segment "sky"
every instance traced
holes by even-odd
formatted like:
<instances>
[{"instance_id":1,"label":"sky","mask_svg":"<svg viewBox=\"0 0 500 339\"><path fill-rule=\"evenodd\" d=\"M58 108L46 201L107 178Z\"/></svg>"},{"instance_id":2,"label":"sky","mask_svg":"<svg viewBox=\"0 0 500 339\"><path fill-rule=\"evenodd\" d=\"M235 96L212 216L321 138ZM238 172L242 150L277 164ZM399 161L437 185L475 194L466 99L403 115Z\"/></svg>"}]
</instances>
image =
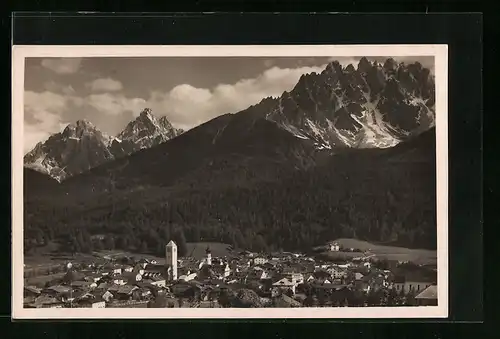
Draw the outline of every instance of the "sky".
<instances>
[{"instance_id":1,"label":"sky","mask_svg":"<svg viewBox=\"0 0 500 339\"><path fill-rule=\"evenodd\" d=\"M166 116L175 127L187 130L222 114L235 113L257 103L265 97L276 96L292 89L302 74L322 71L328 62L337 60L344 66L353 63L356 67L360 57L164 57L93 57L75 58L27 58L25 62L24 103L24 151L28 152L39 142L45 141L49 136L62 130L69 124L81 119L87 119L103 132L109 135L116 135L145 108L151 108L156 117ZM434 57L394 57L398 61L408 63L417 61L434 72ZM376 60L383 63L388 57L370 57L369 60Z\"/></svg>"}]
</instances>

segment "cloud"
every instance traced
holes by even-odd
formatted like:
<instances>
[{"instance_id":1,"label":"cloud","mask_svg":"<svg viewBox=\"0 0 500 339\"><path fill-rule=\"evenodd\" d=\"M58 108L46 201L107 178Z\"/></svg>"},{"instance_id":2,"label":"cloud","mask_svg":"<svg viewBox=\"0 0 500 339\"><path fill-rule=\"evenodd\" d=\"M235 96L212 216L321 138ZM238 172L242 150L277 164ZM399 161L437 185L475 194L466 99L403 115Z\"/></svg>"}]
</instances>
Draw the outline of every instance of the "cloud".
<instances>
[{"instance_id":1,"label":"cloud","mask_svg":"<svg viewBox=\"0 0 500 339\"><path fill-rule=\"evenodd\" d=\"M85 104L91 106L98 111L103 114L112 115L118 115L128 111L135 112L142 110L144 108L146 101L141 98L128 98L123 95L119 95L108 93L104 93L102 94L92 94L84 99Z\"/></svg>"},{"instance_id":2,"label":"cloud","mask_svg":"<svg viewBox=\"0 0 500 339\"><path fill-rule=\"evenodd\" d=\"M177 86L168 92L154 91L146 104L158 115L166 115L171 122L178 127L188 129L200 124L225 113L235 113L257 103L264 98L271 96L278 97L285 91L293 89L302 74L322 71L325 66L313 67L285 68L272 67L256 77L249 79L244 79L232 84L220 84L211 89L203 88L197 88L187 84Z\"/></svg>"},{"instance_id":3,"label":"cloud","mask_svg":"<svg viewBox=\"0 0 500 339\"><path fill-rule=\"evenodd\" d=\"M48 58L41 61L41 65L46 68L51 70L56 73L61 74L71 74L76 73L80 69L81 63L81 58Z\"/></svg>"},{"instance_id":4,"label":"cloud","mask_svg":"<svg viewBox=\"0 0 500 339\"><path fill-rule=\"evenodd\" d=\"M100 78L102 79L97 79L91 82L87 83L87 86L94 92L102 92L115 91L119 91L123 89L123 86L121 82L110 78Z\"/></svg>"},{"instance_id":5,"label":"cloud","mask_svg":"<svg viewBox=\"0 0 500 339\"><path fill-rule=\"evenodd\" d=\"M45 140L52 134L61 131L66 124L76 119L68 121L70 113L77 112L88 115L96 115L103 121L110 118L114 121L119 121L124 117L129 117L131 112L136 116L146 107L152 108L155 115L160 116L166 115L173 125L179 128L189 129L225 113L235 113L259 102L264 98L269 96L278 97L285 91L293 89L302 74L322 71L325 66L313 67L283 68L271 67L254 78L244 79L231 84L220 84L211 88L198 88L188 84L181 84L166 92L162 91L152 91L148 98L129 97L117 92L92 93L86 96L76 96L74 92L70 86L60 86L52 82L47 82L44 92L25 91L25 151L33 148L37 142Z\"/></svg>"},{"instance_id":6,"label":"cloud","mask_svg":"<svg viewBox=\"0 0 500 339\"><path fill-rule=\"evenodd\" d=\"M62 113L73 105L78 106L82 104L81 98L66 95L62 95L48 91L42 92L25 91L24 96L24 151L27 152L33 148L37 143L48 138L52 134L59 132L66 125L62 120Z\"/></svg>"},{"instance_id":7,"label":"cloud","mask_svg":"<svg viewBox=\"0 0 500 339\"><path fill-rule=\"evenodd\" d=\"M75 91L73 87L70 85L64 85L57 83L53 81L47 81L49 82L45 82L43 86L45 90L50 91L48 92L61 93L67 95L75 95Z\"/></svg>"}]
</instances>

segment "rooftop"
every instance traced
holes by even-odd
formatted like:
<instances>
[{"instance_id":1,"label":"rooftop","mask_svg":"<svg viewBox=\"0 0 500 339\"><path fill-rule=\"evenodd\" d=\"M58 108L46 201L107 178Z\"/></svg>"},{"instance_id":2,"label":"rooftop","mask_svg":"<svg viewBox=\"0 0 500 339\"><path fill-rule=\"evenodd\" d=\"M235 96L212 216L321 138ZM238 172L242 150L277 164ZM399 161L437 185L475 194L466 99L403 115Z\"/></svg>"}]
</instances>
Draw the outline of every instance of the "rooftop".
<instances>
[{"instance_id":1,"label":"rooftop","mask_svg":"<svg viewBox=\"0 0 500 339\"><path fill-rule=\"evenodd\" d=\"M437 285L431 285L415 297L417 299L437 299Z\"/></svg>"}]
</instances>

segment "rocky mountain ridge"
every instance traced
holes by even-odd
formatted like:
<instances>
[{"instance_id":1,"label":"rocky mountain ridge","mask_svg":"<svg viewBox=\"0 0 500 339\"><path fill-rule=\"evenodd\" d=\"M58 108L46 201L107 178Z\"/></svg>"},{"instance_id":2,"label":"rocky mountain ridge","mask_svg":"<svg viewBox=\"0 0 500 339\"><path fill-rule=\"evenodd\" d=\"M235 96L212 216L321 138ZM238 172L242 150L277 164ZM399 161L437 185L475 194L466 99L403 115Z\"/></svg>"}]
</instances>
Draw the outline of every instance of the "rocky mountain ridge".
<instances>
[{"instance_id":1,"label":"rocky mountain ridge","mask_svg":"<svg viewBox=\"0 0 500 339\"><path fill-rule=\"evenodd\" d=\"M24 157L24 163L25 167L44 173L59 181L86 171L109 161L123 157L142 149L152 147L175 137L184 131L172 127L166 117L156 118L150 109L145 108L136 119L132 121L115 137L109 136L97 129L90 121L83 119L68 125L62 132L52 135L44 142L40 142L28 153Z\"/></svg>"}]
</instances>

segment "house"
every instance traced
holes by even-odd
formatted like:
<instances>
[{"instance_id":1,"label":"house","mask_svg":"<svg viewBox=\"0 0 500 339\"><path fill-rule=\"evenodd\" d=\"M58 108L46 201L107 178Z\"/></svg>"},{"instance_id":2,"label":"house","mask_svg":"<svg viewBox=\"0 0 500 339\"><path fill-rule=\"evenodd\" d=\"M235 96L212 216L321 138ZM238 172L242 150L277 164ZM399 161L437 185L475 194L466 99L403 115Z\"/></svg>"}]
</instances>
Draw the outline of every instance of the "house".
<instances>
[{"instance_id":1,"label":"house","mask_svg":"<svg viewBox=\"0 0 500 339\"><path fill-rule=\"evenodd\" d=\"M285 308L302 307L302 304L298 301L290 297L285 294L281 294L273 300L273 303L274 307L281 308Z\"/></svg>"},{"instance_id":2,"label":"house","mask_svg":"<svg viewBox=\"0 0 500 339\"><path fill-rule=\"evenodd\" d=\"M61 308L65 305L60 300L54 297L44 295L40 295L42 296L37 297L33 303L26 306L29 308Z\"/></svg>"},{"instance_id":3,"label":"house","mask_svg":"<svg viewBox=\"0 0 500 339\"><path fill-rule=\"evenodd\" d=\"M166 287L166 280L164 277L158 276L154 276L149 278L144 281L145 283L149 283L154 286L162 287Z\"/></svg>"},{"instance_id":4,"label":"house","mask_svg":"<svg viewBox=\"0 0 500 339\"><path fill-rule=\"evenodd\" d=\"M72 290L70 287L66 286L59 285L55 285L44 289L43 291L42 289L42 293L47 295L49 296L53 296L64 295L68 294L72 292Z\"/></svg>"},{"instance_id":5,"label":"house","mask_svg":"<svg viewBox=\"0 0 500 339\"><path fill-rule=\"evenodd\" d=\"M295 289L297 285L297 283L293 282L287 278L285 277L281 279L280 279L272 284L272 285L274 288L278 288L283 292L285 292L289 290L294 294L295 294Z\"/></svg>"},{"instance_id":6,"label":"house","mask_svg":"<svg viewBox=\"0 0 500 339\"><path fill-rule=\"evenodd\" d=\"M340 251L340 245L336 242L334 242L329 244L329 249L330 251L334 251L336 252Z\"/></svg>"},{"instance_id":7,"label":"house","mask_svg":"<svg viewBox=\"0 0 500 339\"><path fill-rule=\"evenodd\" d=\"M247 277L247 280L260 280L267 279L268 277L268 275L266 271L262 270L255 270L251 272L250 272Z\"/></svg>"},{"instance_id":8,"label":"house","mask_svg":"<svg viewBox=\"0 0 500 339\"><path fill-rule=\"evenodd\" d=\"M101 299L105 301L106 302L110 302L114 297L112 293L108 290L95 290L91 292L93 296L97 299Z\"/></svg>"},{"instance_id":9,"label":"house","mask_svg":"<svg viewBox=\"0 0 500 339\"><path fill-rule=\"evenodd\" d=\"M395 276L393 283L393 287L397 292L407 294L411 292L417 294L423 291L430 286L433 285L433 281L430 279L425 277L411 276L407 277L403 276Z\"/></svg>"},{"instance_id":10,"label":"house","mask_svg":"<svg viewBox=\"0 0 500 339\"><path fill-rule=\"evenodd\" d=\"M359 272L355 272L354 275L354 279L357 281L359 281L363 279L364 278L364 274L363 274Z\"/></svg>"},{"instance_id":11,"label":"house","mask_svg":"<svg viewBox=\"0 0 500 339\"><path fill-rule=\"evenodd\" d=\"M138 265L142 267L143 268L145 268L149 263L150 265L150 261L149 260L145 258L141 258L138 262Z\"/></svg>"},{"instance_id":12,"label":"house","mask_svg":"<svg viewBox=\"0 0 500 339\"><path fill-rule=\"evenodd\" d=\"M148 277L157 275L161 275L165 273L165 266L161 265L149 264L144 268L144 272L142 275L146 277Z\"/></svg>"},{"instance_id":13,"label":"house","mask_svg":"<svg viewBox=\"0 0 500 339\"><path fill-rule=\"evenodd\" d=\"M226 265L212 266L212 270L215 274L217 276L222 279L230 276L231 272L230 266L228 264L224 264Z\"/></svg>"},{"instance_id":14,"label":"house","mask_svg":"<svg viewBox=\"0 0 500 339\"><path fill-rule=\"evenodd\" d=\"M145 263L144 265L142 264L138 264L133 268L132 272L135 272L142 275L144 274L145 270L144 271Z\"/></svg>"},{"instance_id":15,"label":"house","mask_svg":"<svg viewBox=\"0 0 500 339\"><path fill-rule=\"evenodd\" d=\"M417 295L415 297L416 304L419 306L437 306L437 301L438 303L437 296L438 291L437 289L437 285L430 285L425 289Z\"/></svg>"},{"instance_id":16,"label":"house","mask_svg":"<svg viewBox=\"0 0 500 339\"><path fill-rule=\"evenodd\" d=\"M62 283L66 283L69 284L74 281L84 280L85 277L84 274L75 271L71 269L72 270L68 270L62 279Z\"/></svg>"},{"instance_id":17,"label":"house","mask_svg":"<svg viewBox=\"0 0 500 339\"><path fill-rule=\"evenodd\" d=\"M267 258L261 257L257 257L253 259L253 264L256 265L262 265L268 262L269 260Z\"/></svg>"},{"instance_id":18,"label":"house","mask_svg":"<svg viewBox=\"0 0 500 339\"><path fill-rule=\"evenodd\" d=\"M305 282L310 282L315 280L316 279L313 273L308 273L310 274L306 274L304 278Z\"/></svg>"},{"instance_id":19,"label":"house","mask_svg":"<svg viewBox=\"0 0 500 339\"><path fill-rule=\"evenodd\" d=\"M366 293L370 292L371 288L371 286L369 282L365 280L356 280L354 283L354 288L359 291Z\"/></svg>"},{"instance_id":20,"label":"house","mask_svg":"<svg viewBox=\"0 0 500 339\"><path fill-rule=\"evenodd\" d=\"M189 283L183 282L178 282L170 287L171 290L174 295L180 297L186 296L190 294L193 287L194 286Z\"/></svg>"},{"instance_id":21,"label":"house","mask_svg":"<svg viewBox=\"0 0 500 339\"><path fill-rule=\"evenodd\" d=\"M81 289L87 289L96 288L97 286L97 284L95 282L91 281L72 281L70 285L71 287Z\"/></svg>"},{"instance_id":22,"label":"house","mask_svg":"<svg viewBox=\"0 0 500 339\"><path fill-rule=\"evenodd\" d=\"M288 273L285 273L284 276L286 277L295 284L301 284L304 282L304 278L303 274L299 273L292 272Z\"/></svg>"},{"instance_id":23,"label":"house","mask_svg":"<svg viewBox=\"0 0 500 339\"><path fill-rule=\"evenodd\" d=\"M113 284L120 285L126 285L128 281L128 279L127 278L120 275L121 276L117 276L112 279Z\"/></svg>"},{"instance_id":24,"label":"house","mask_svg":"<svg viewBox=\"0 0 500 339\"><path fill-rule=\"evenodd\" d=\"M314 294L318 294L323 292L336 293L341 291L345 291L348 289L346 285L341 284L323 283L318 283L314 282L316 283L311 284L311 288Z\"/></svg>"},{"instance_id":25,"label":"house","mask_svg":"<svg viewBox=\"0 0 500 339\"><path fill-rule=\"evenodd\" d=\"M105 308L106 306L106 302L102 299L94 299L90 298L88 299L84 299L77 302L77 306L79 307L86 308Z\"/></svg>"},{"instance_id":26,"label":"house","mask_svg":"<svg viewBox=\"0 0 500 339\"><path fill-rule=\"evenodd\" d=\"M347 273L345 269L342 269L336 266L335 266L328 268L327 271L331 276L332 279L340 279L345 278L347 277Z\"/></svg>"},{"instance_id":27,"label":"house","mask_svg":"<svg viewBox=\"0 0 500 339\"><path fill-rule=\"evenodd\" d=\"M85 281L96 282L100 281L102 277L103 276L99 273L89 273L91 274L87 274L84 279Z\"/></svg>"},{"instance_id":28,"label":"house","mask_svg":"<svg viewBox=\"0 0 500 339\"><path fill-rule=\"evenodd\" d=\"M129 265L125 265L123 268L124 273L125 272L129 272L127 273L133 272L134 268L134 267Z\"/></svg>"},{"instance_id":29,"label":"house","mask_svg":"<svg viewBox=\"0 0 500 339\"><path fill-rule=\"evenodd\" d=\"M138 289L138 287L133 285L126 285L122 286L114 286L108 290L112 292L116 299L127 300L132 298L133 292Z\"/></svg>"},{"instance_id":30,"label":"house","mask_svg":"<svg viewBox=\"0 0 500 339\"><path fill-rule=\"evenodd\" d=\"M25 286L24 289L24 297L38 297L41 293L42 291L36 287L32 286Z\"/></svg>"},{"instance_id":31,"label":"house","mask_svg":"<svg viewBox=\"0 0 500 339\"><path fill-rule=\"evenodd\" d=\"M330 273L322 269L320 269L313 272L313 274L315 279L327 279L331 278L331 277Z\"/></svg>"},{"instance_id":32,"label":"house","mask_svg":"<svg viewBox=\"0 0 500 339\"><path fill-rule=\"evenodd\" d=\"M178 280L187 281L185 282L190 281L196 278L197 277L197 273L195 272L192 273L179 276Z\"/></svg>"},{"instance_id":33,"label":"house","mask_svg":"<svg viewBox=\"0 0 500 339\"><path fill-rule=\"evenodd\" d=\"M108 264L104 266L104 269L110 272L110 274L121 274L122 272L122 267L120 265L116 264Z\"/></svg>"}]
</instances>

